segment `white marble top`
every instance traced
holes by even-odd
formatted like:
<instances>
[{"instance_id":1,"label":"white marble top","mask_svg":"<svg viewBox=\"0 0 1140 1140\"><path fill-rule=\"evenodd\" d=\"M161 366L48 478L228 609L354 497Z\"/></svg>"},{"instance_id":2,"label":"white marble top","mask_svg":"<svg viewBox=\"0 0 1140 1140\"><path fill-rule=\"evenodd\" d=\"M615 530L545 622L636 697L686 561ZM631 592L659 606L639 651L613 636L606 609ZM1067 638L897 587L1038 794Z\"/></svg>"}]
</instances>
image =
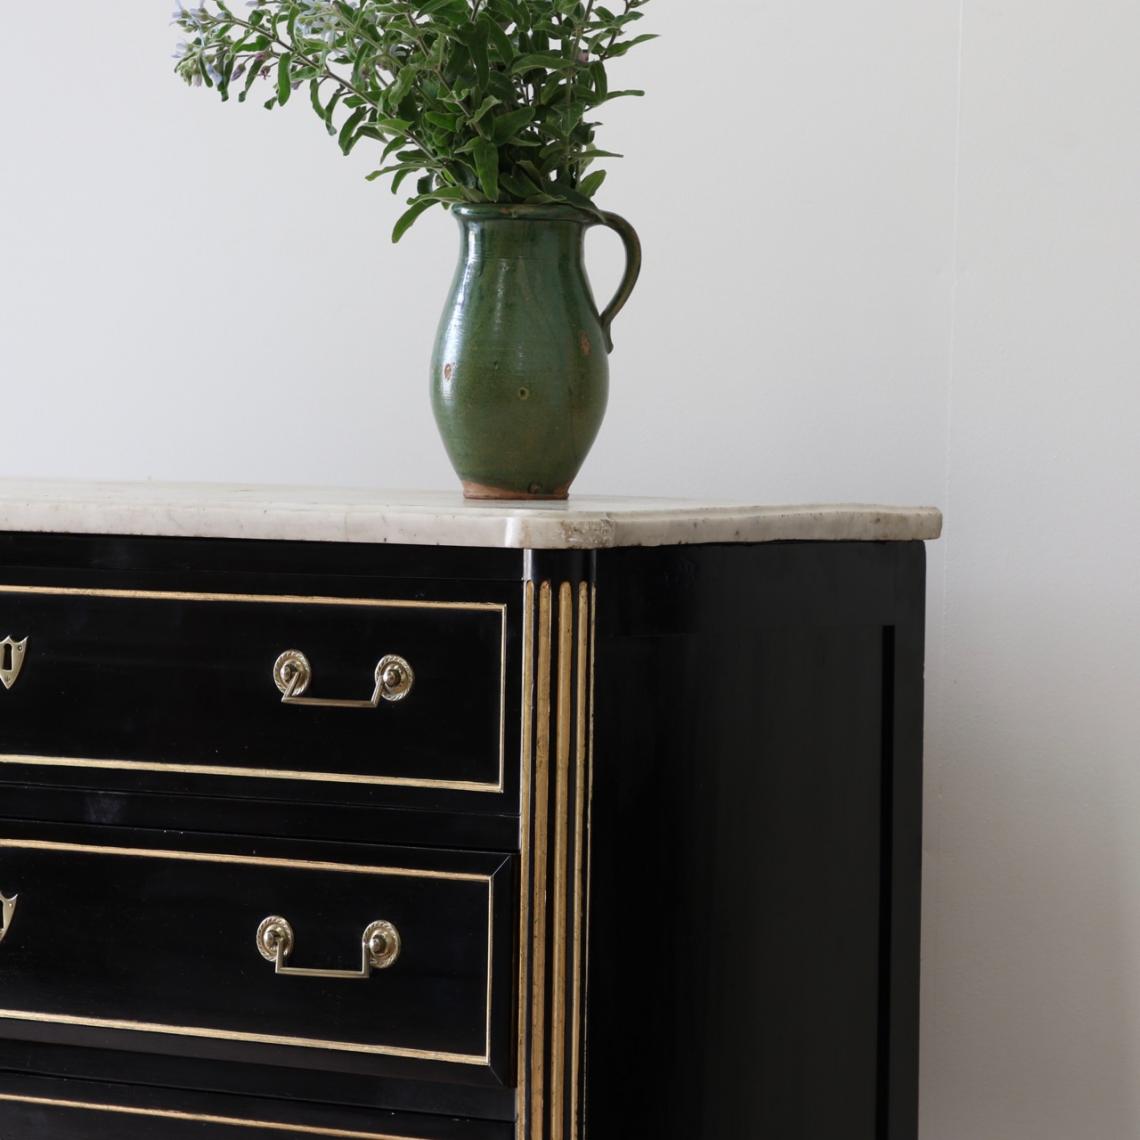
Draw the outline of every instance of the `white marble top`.
<instances>
[{"instance_id":1,"label":"white marble top","mask_svg":"<svg viewBox=\"0 0 1140 1140\"><path fill-rule=\"evenodd\" d=\"M209 484L101 483L0 479L0 531L200 537L534 549L588 549L706 543L745 543L779 541L889 541L934 540L941 535L942 517L936 509L849 505L777 506L693 502L661 499L574 497L567 503L468 502L457 492L383 492L374 490Z\"/></svg>"}]
</instances>

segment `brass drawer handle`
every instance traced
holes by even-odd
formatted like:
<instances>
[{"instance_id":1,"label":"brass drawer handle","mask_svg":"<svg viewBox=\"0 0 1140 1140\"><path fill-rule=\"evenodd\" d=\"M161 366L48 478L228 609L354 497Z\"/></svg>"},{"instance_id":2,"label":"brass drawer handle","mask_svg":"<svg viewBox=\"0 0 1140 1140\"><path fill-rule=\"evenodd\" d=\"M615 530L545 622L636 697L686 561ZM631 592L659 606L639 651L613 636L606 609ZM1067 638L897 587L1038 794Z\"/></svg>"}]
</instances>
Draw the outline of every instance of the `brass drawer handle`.
<instances>
[{"instance_id":1,"label":"brass drawer handle","mask_svg":"<svg viewBox=\"0 0 1140 1140\"><path fill-rule=\"evenodd\" d=\"M396 655L385 655L378 663L374 672L375 688L369 700L343 700L303 697L312 679L313 671L309 661L301 651L289 649L280 655L273 666L273 677L284 704L347 709L376 709L381 701L398 702L407 697L414 686L415 678L413 669L405 659Z\"/></svg>"},{"instance_id":2,"label":"brass drawer handle","mask_svg":"<svg viewBox=\"0 0 1140 1140\"><path fill-rule=\"evenodd\" d=\"M359 970L317 970L291 967L284 965L296 944L292 925L281 916L270 916L261 921L257 933L257 947L263 958L275 963L275 973L283 976L306 977L340 980L359 980L369 978L374 969L387 969L395 963L401 953L401 941L399 933L391 923L382 920L369 923L362 935L362 963Z\"/></svg>"},{"instance_id":3,"label":"brass drawer handle","mask_svg":"<svg viewBox=\"0 0 1140 1140\"><path fill-rule=\"evenodd\" d=\"M0 919L2 923L0 927L0 944L4 941L14 917L19 895L8 899L0 892Z\"/></svg>"}]
</instances>

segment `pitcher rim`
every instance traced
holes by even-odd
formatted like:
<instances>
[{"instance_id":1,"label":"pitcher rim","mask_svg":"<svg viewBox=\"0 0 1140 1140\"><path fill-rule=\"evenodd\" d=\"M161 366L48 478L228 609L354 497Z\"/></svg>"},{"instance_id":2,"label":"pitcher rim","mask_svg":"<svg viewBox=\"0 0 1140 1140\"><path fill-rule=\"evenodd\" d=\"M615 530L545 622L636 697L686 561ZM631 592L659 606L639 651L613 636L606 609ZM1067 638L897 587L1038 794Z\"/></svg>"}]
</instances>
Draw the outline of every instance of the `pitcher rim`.
<instances>
[{"instance_id":1,"label":"pitcher rim","mask_svg":"<svg viewBox=\"0 0 1140 1140\"><path fill-rule=\"evenodd\" d=\"M585 225L600 224L601 219L589 211L571 205L560 203L529 204L524 203L457 203L452 206L452 213L462 220L479 221L518 221L522 222L545 221L573 222Z\"/></svg>"}]
</instances>

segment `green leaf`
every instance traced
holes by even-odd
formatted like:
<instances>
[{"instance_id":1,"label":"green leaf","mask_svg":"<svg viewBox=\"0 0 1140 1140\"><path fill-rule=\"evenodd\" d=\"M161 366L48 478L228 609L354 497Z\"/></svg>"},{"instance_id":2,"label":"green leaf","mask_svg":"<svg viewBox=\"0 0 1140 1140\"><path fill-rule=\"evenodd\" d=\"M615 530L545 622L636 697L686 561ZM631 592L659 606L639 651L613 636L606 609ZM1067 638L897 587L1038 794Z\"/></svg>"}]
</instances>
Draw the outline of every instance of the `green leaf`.
<instances>
[{"instance_id":1,"label":"green leaf","mask_svg":"<svg viewBox=\"0 0 1140 1140\"><path fill-rule=\"evenodd\" d=\"M493 123L492 139L495 144L500 145L504 144L532 122L535 117L535 109L527 107L496 117Z\"/></svg>"},{"instance_id":2,"label":"green leaf","mask_svg":"<svg viewBox=\"0 0 1140 1140\"><path fill-rule=\"evenodd\" d=\"M387 160L392 154L406 143L406 137L398 134L391 139L386 145L381 156L382 161Z\"/></svg>"},{"instance_id":3,"label":"green leaf","mask_svg":"<svg viewBox=\"0 0 1140 1140\"><path fill-rule=\"evenodd\" d=\"M519 199L525 200L540 192L538 185L534 182L520 170L510 174L501 174L500 179L502 186Z\"/></svg>"},{"instance_id":4,"label":"green leaf","mask_svg":"<svg viewBox=\"0 0 1140 1140\"><path fill-rule=\"evenodd\" d=\"M606 54L607 58L619 58L625 55L633 48L641 44L659 38L654 34L641 34L627 41L620 42L609 49Z\"/></svg>"},{"instance_id":5,"label":"green leaf","mask_svg":"<svg viewBox=\"0 0 1140 1140\"><path fill-rule=\"evenodd\" d=\"M316 114L323 119L325 119L325 108L321 100L320 93L320 81L314 78L310 83L310 92L312 107Z\"/></svg>"},{"instance_id":6,"label":"green leaf","mask_svg":"<svg viewBox=\"0 0 1140 1140\"><path fill-rule=\"evenodd\" d=\"M574 68L575 64L571 61L560 56L546 53L531 53L518 57L512 66L511 70L513 74L534 70L562 70Z\"/></svg>"},{"instance_id":7,"label":"green leaf","mask_svg":"<svg viewBox=\"0 0 1140 1140\"><path fill-rule=\"evenodd\" d=\"M595 204L586 196L580 192L564 185L556 185L551 187L549 192L562 201L568 204L584 210L601 219L601 213Z\"/></svg>"},{"instance_id":8,"label":"green leaf","mask_svg":"<svg viewBox=\"0 0 1140 1140\"><path fill-rule=\"evenodd\" d=\"M438 202L461 202L467 200L467 195L462 188L456 187L438 187L422 195Z\"/></svg>"},{"instance_id":9,"label":"green leaf","mask_svg":"<svg viewBox=\"0 0 1140 1140\"><path fill-rule=\"evenodd\" d=\"M254 65L252 59L249 63L244 82L243 89L238 95L239 102L245 102L251 87L260 75L260 68Z\"/></svg>"},{"instance_id":10,"label":"green leaf","mask_svg":"<svg viewBox=\"0 0 1140 1140\"><path fill-rule=\"evenodd\" d=\"M398 220L393 231L392 238L393 243L398 243L404 235L422 214L436 205L436 201L430 198L417 200Z\"/></svg>"},{"instance_id":11,"label":"green leaf","mask_svg":"<svg viewBox=\"0 0 1140 1140\"><path fill-rule=\"evenodd\" d=\"M469 121L473 124L479 123L491 109L501 104L501 100L493 96L488 96L484 100L476 112L471 117Z\"/></svg>"},{"instance_id":12,"label":"green leaf","mask_svg":"<svg viewBox=\"0 0 1140 1140\"><path fill-rule=\"evenodd\" d=\"M486 24L480 23L471 37L468 46L475 69L479 89L485 89L489 80L490 68L488 53L488 38Z\"/></svg>"},{"instance_id":13,"label":"green leaf","mask_svg":"<svg viewBox=\"0 0 1140 1140\"><path fill-rule=\"evenodd\" d=\"M336 136L337 132L333 118L336 108L344 93L344 89L338 89L324 109L323 116L328 133L333 136Z\"/></svg>"},{"instance_id":14,"label":"green leaf","mask_svg":"<svg viewBox=\"0 0 1140 1140\"><path fill-rule=\"evenodd\" d=\"M341 129L338 140L340 148L346 156L350 153L355 142L355 132L368 113L367 108L362 107L355 111L345 122Z\"/></svg>"},{"instance_id":15,"label":"green leaf","mask_svg":"<svg viewBox=\"0 0 1140 1140\"><path fill-rule=\"evenodd\" d=\"M560 72L555 72L548 79L539 94L539 103L549 105L565 95L567 88L565 75Z\"/></svg>"},{"instance_id":16,"label":"green leaf","mask_svg":"<svg viewBox=\"0 0 1140 1140\"><path fill-rule=\"evenodd\" d=\"M414 5L417 13L422 16L430 16L449 11L457 15L461 14L466 15L466 3L462 0L425 0L425 2Z\"/></svg>"},{"instance_id":17,"label":"green leaf","mask_svg":"<svg viewBox=\"0 0 1140 1140\"><path fill-rule=\"evenodd\" d=\"M513 42L500 25L484 13L480 18L480 22L485 24L488 41L501 62L508 67L512 64L517 54L515 46Z\"/></svg>"},{"instance_id":18,"label":"green leaf","mask_svg":"<svg viewBox=\"0 0 1140 1140\"><path fill-rule=\"evenodd\" d=\"M433 111L427 111L424 116L425 120L433 125L451 133L455 133L459 127L459 115Z\"/></svg>"},{"instance_id":19,"label":"green leaf","mask_svg":"<svg viewBox=\"0 0 1140 1140\"><path fill-rule=\"evenodd\" d=\"M291 53L287 52L281 56L278 67L277 94L277 101L282 107L287 103L292 93L291 78L291 68L292 58Z\"/></svg>"},{"instance_id":20,"label":"green leaf","mask_svg":"<svg viewBox=\"0 0 1140 1140\"><path fill-rule=\"evenodd\" d=\"M605 96L597 98L593 101L593 106L599 106L603 103L611 101L615 99L627 97L645 97L645 90L629 89L631 90L623 90L607 92Z\"/></svg>"},{"instance_id":21,"label":"green leaf","mask_svg":"<svg viewBox=\"0 0 1140 1140\"><path fill-rule=\"evenodd\" d=\"M387 174L402 173L419 173L423 170L421 164L417 162L410 162L391 165L375 172L376 178Z\"/></svg>"},{"instance_id":22,"label":"green leaf","mask_svg":"<svg viewBox=\"0 0 1140 1140\"><path fill-rule=\"evenodd\" d=\"M605 65L599 61L590 65L590 74L592 79L597 102L605 101L608 94L608 78Z\"/></svg>"},{"instance_id":23,"label":"green leaf","mask_svg":"<svg viewBox=\"0 0 1140 1140\"><path fill-rule=\"evenodd\" d=\"M514 23L521 29L526 29L528 22L528 11L515 0L488 0L488 9L498 15L501 20Z\"/></svg>"},{"instance_id":24,"label":"green leaf","mask_svg":"<svg viewBox=\"0 0 1140 1140\"><path fill-rule=\"evenodd\" d=\"M394 108L398 106L411 90L419 73L420 69L416 64L409 64L401 68L394 81L388 90L387 94L390 101L389 106Z\"/></svg>"},{"instance_id":25,"label":"green leaf","mask_svg":"<svg viewBox=\"0 0 1140 1140\"><path fill-rule=\"evenodd\" d=\"M603 170L599 170L587 175L579 182L578 189L581 194L588 198L593 198L604 182L607 176L607 172Z\"/></svg>"},{"instance_id":26,"label":"green leaf","mask_svg":"<svg viewBox=\"0 0 1140 1140\"><path fill-rule=\"evenodd\" d=\"M499 151L497 146L487 140L479 139L473 148L472 153L479 182L483 191L491 201L497 201L499 196Z\"/></svg>"}]
</instances>

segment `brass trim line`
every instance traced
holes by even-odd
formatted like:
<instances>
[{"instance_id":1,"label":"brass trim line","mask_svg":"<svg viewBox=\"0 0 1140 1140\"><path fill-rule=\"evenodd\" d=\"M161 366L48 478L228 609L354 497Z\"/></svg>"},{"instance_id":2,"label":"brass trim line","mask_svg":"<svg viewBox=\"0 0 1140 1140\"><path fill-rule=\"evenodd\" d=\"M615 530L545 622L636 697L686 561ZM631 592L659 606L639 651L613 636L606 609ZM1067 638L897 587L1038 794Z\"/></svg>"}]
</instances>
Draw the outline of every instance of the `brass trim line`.
<instances>
[{"instance_id":1,"label":"brass trim line","mask_svg":"<svg viewBox=\"0 0 1140 1140\"><path fill-rule=\"evenodd\" d=\"M354 1043L225 1030L203 1027L190 1027L117 1019L102 1019L28 1011L0 1009L0 1019L43 1024L50 1024L211 1040L216 1040L391 1057L484 1067L489 1064L489 1058L472 1054L449 1053L392 1046L377 1046Z\"/></svg>"},{"instance_id":2,"label":"brass trim line","mask_svg":"<svg viewBox=\"0 0 1140 1140\"><path fill-rule=\"evenodd\" d=\"M550 1110L549 1137L553 1140L563 1140L564 1132L566 1037L567 944L569 833L569 790L572 739L573 663L573 630L574 614L573 591L569 582L562 582L559 592L555 807L553 957L551 1031L551 1058L548 1095Z\"/></svg>"},{"instance_id":3,"label":"brass trim line","mask_svg":"<svg viewBox=\"0 0 1140 1140\"><path fill-rule=\"evenodd\" d=\"M502 603L486 602L455 602L414 599L385 599L308 595L149 590L104 588L35 586L28 585L0 584L0 593L54 596L82 596L114 599L199 601L208 602L237 602L341 606L345 605L388 608L454 610L496 612L507 609Z\"/></svg>"},{"instance_id":4,"label":"brass trim line","mask_svg":"<svg viewBox=\"0 0 1140 1140\"><path fill-rule=\"evenodd\" d=\"M501 793L504 787L478 782L433 780L424 778L368 777L343 773L315 773L310 771L258 769L211 765L182 764L142 761L106 760L89 758L51 757L22 754L0 754L0 765L25 765L41 767L70 767L180 774L220 776L347 784L363 784L421 788L483 793Z\"/></svg>"},{"instance_id":5,"label":"brass trim line","mask_svg":"<svg viewBox=\"0 0 1140 1140\"><path fill-rule=\"evenodd\" d=\"M334 1138L338 1140L418 1140L413 1137L332 1128L314 1125L292 1124L207 1114L197 1114L173 1110L153 1109L42 1097L0 1093L0 1102L96 1112L252 1129L260 1129L308 1136Z\"/></svg>"},{"instance_id":6,"label":"brass trim line","mask_svg":"<svg viewBox=\"0 0 1140 1140\"><path fill-rule=\"evenodd\" d=\"M590 621L589 638L590 652L587 766L585 881L585 900L582 1008L582 1047L581 1058L584 1075L588 1068L589 1042L589 1024L587 1013L589 1006L589 962L592 890L592 857L594 777L595 773L595 735L597 647L597 585L590 585ZM584 1137L588 1129L587 1106L580 1089L581 1107L581 1130Z\"/></svg>"},{"instance_id":7,"label":"brass trim line","mask_svg":"<svg viewBox=\"0 0 1140 1140\"><path fill-rule=\"evenodd\" d=\"M492 1046L493 981L495 965L494 954L494 880L489 878L487 898L487 978L485 998L486 1005L484 1063L490 1065Z\"/></svg>"},{"instance_id":8,"label":"brass trim line","mask_svg":"<svg viewBox=\"0 0 1140 1140\"><path fill-rule=\"evenodd\" d=\"M535 591L533 581L527 581L524 586L523 647L521 711L520 860L520 905L518 987L517 1118L525 1126L528 1105L529 1071L526 1052L528 1035L528 988L530 953L530 917L531 889L529 863L531 848L531 786L533 759L533 730Z\"/></svg>"},{"instance_id":9,"label":"brass trim line","mask_svg":"<svg viewBox=\"0 0 1140 1140\"><path fill-rule=\"evenodd\" d=\"M584 861L587 746L587 700L593 663L589 635L591 611L588 585L584 582L579 585L578 608L577 732L575 807L574 880L571 1051L571 1140L581 1140L581 1077L583 960L583 875Z\"/></svg>"},{"instance_id":10,"label":"brass trim line","mask_svg":"<svg viewBox=\"0 0 1140 1140\"><path fill-rule=\"evenodd\" d=\"M545 1079L546 947L551 711L552 615L552 589L549 581L542 581L539 591L538 668L536 703L537 724L534 775L535 816L534 821L534 850L532 880L533 900L531 927L532 954L530 1004L531 1140L541 1140L544 1136Z\"/></svg>"},{"instance_id":11,"label":"brass trim line","mask_svg":"<svg viewBox=\"0 0 1140 1140\"><path fill-rule=\"evenodd\" d=\"M390 1046L290 1037L202 1027L180 1026L116 1019L88 1018L39 1012L0 1009L0 1018L20 1021L253 1043L480 1066L488 1066L490 1062L494 944L494 881L492 875L403 868L394 868L268 857L76 844L49 841L0 838L0 849L34 850L238 865L272 867L388 877L420 878L485 883L488 893L488 979L486 1021L487 1050L483 1056Z\"/></svg>"},{"instance_id":12,"label":"brass trim line","mask_svg":"<svg viewBox=\"0 0 1140 1140\"><path fill-rule=\"evenodd\" d=\"M0 763L48 767L70 767L180 774L402 787L499 794L505 790L505 769L508 609L504 603L454 602L346 597L115 589L0 584L0 594L57 597L89 597L107 599L325 606L438 610L478 613L499 613L501 622L499 762L498 783L441 780L409 777L394 777L196 764L166 764L157 762L67 757L43 757L26 754L0 754Z\"/></svg>"},{"instance_id":13,"label":"brass trim line","mask_svg":"<svg viewBox=\"0 0 1140 1140\"><path fill-rule=\"evenodd\" d=\"M492 875L469 872L452 872L281 858L265 856L249 856L219 853L158 849L142 849L37 840L19 840L0 837L0 848L39 850L75 853L88 853L117 856L167 859L190 862L221 863L394 877L419 878L491 883Z\"/></svg>"}]
</instances>

